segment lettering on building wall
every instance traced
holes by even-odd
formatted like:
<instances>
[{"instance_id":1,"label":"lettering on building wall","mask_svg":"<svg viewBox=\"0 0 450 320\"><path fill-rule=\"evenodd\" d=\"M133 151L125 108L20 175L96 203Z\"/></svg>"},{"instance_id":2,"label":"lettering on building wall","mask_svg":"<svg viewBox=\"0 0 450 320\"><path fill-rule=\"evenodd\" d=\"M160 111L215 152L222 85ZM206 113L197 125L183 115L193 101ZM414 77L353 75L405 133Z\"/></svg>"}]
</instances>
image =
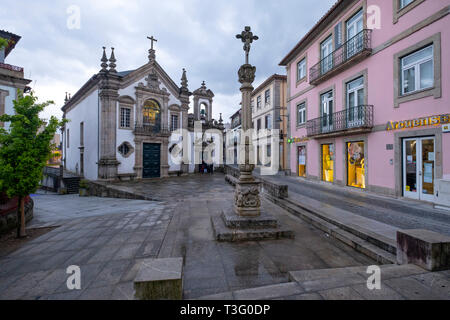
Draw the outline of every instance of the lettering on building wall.
<instances>
[{"instance_id":1,"label":"lettering on building wall","mask_svg":"<svg viewBox=\"0 0 450 320\"><path fill-rule=\"evenodd\" d=\"M386 131L396 130L400 130L404 129L421 127L428 126L435 126L450 123L450 114L445 115L441 115L421 118L409 120L397 121L389 121L386 126Z\"/></svg>"}]
</instances>

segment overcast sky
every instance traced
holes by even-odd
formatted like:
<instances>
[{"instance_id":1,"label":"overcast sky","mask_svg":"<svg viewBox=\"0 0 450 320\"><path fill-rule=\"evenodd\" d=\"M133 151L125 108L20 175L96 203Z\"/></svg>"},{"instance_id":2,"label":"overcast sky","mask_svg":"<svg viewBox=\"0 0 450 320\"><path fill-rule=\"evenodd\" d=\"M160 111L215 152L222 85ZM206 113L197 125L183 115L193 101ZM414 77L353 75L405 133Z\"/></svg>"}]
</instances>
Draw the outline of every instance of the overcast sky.
<instances>
[{"instance_id":1,"label":"overcast sky","mask_svg":"<svg viewBox=\"0 0 450 320\"><path fill-rule=\"evenodd\" d=\"M51 115L62 116L61 108L66 90L73 95L88 79L100 69L101 46L114 47L119 71L134 69L146 63L150 42L146 37L152 35L159 39L155 45L156 59L179 86L182 69L186 67L190 91L197 89L203 79L215 95L213 106L213 117L217 119L221 111L226 122L239 107L240 95L237 70L244 61L242 43L234 36L242 31L245 25L251 26L253 33L259 36L259 40L253 43L249 62L257 67L254 88L274 73L285 74L285 68L278 65L281 60L333 4L336 0L254 0L248 1L218 0L148 0L144 1L122 0L48 1L3 0L0 12L0 28L17 34L22 38L6 60L7 63L24 67L26 78L33 80L31 86L41 100L54 100L56 105L48 107L42 116L47 117ZM67 9L74 5L80 9L80 29L68 28L67 22L72 16Z\"/></svg>"}]
</instances>

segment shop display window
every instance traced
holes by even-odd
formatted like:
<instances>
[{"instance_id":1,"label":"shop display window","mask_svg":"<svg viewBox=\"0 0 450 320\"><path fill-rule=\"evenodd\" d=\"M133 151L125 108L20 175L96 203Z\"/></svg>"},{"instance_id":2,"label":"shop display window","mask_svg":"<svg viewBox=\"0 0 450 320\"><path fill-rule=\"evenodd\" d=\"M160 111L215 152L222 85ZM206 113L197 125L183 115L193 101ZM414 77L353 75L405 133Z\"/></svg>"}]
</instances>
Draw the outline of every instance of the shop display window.
<instances>
[{"instance_id":1,"label":"shop display window","mask_svg":"<svg viewBox=\"0 0 450 320\"><path fill-rule=\"evenodd\" d=\"M348 186L360 188L365 188L365 165L364 146L364 142L347 142L347 168Z\"/></svg>"}]
</instances>

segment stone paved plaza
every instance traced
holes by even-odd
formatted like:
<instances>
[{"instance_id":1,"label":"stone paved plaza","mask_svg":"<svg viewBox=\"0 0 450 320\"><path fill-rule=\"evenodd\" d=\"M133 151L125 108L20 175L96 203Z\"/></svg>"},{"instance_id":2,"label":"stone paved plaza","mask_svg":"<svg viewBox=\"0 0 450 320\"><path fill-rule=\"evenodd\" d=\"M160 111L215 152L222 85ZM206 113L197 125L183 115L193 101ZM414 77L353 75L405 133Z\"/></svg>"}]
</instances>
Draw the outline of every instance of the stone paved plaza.
<instances>
[{"instance_id":1,"label":"stone paved plaza","mask_svg":"<svg viewBox=\"0 0 450 320\"><path fill-rule=\"evenodd\" d=\"M83 198L71 195L41 195L34 197L37 209L35 219L45 225L56 224L61 226L33 240L8 256L0 258L0 299L133 299L133 281L142 259L152 257L184 257L184 298L190 299L212 294L288 282L288 271L372 265L374 261L333 239L307 223L287 213L264 199L261 206L277 217L283 225L289 225L296 233L295 239L240 243L221 243L214 241L210 218L231 207L234 188L224 182L223 174L216 174L191 177L176 177L163 180L134 183L122 183L116 186L147 194L162 201L123 200L91 197ZM74 264L80 266L82 275L81 290L68 290L66 284L66 267ZM101 215L91 213L99 206L103 207ZM54 219L57 211L62 212L63 219Z\"/></svg>"}]
</instances>

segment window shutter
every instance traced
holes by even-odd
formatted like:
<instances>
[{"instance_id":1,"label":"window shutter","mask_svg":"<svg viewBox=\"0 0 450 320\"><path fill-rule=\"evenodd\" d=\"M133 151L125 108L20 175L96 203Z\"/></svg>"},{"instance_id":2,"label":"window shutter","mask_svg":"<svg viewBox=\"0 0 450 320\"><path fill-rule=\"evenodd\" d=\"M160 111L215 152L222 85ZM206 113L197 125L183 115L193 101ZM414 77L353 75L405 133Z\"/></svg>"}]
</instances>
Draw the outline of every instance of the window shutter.
<instances>
[{"instance_id":1,"label":"window shutter","mask_svg":"<svg viewBox=\"0 0 450 320\"><path fill-rule=\"evenodd\" d=\"M334 30L335 42L335 49L337 49L341 47L342 45L342 22L340 22L335 26Z\"/></svg>"}]
</instances>

